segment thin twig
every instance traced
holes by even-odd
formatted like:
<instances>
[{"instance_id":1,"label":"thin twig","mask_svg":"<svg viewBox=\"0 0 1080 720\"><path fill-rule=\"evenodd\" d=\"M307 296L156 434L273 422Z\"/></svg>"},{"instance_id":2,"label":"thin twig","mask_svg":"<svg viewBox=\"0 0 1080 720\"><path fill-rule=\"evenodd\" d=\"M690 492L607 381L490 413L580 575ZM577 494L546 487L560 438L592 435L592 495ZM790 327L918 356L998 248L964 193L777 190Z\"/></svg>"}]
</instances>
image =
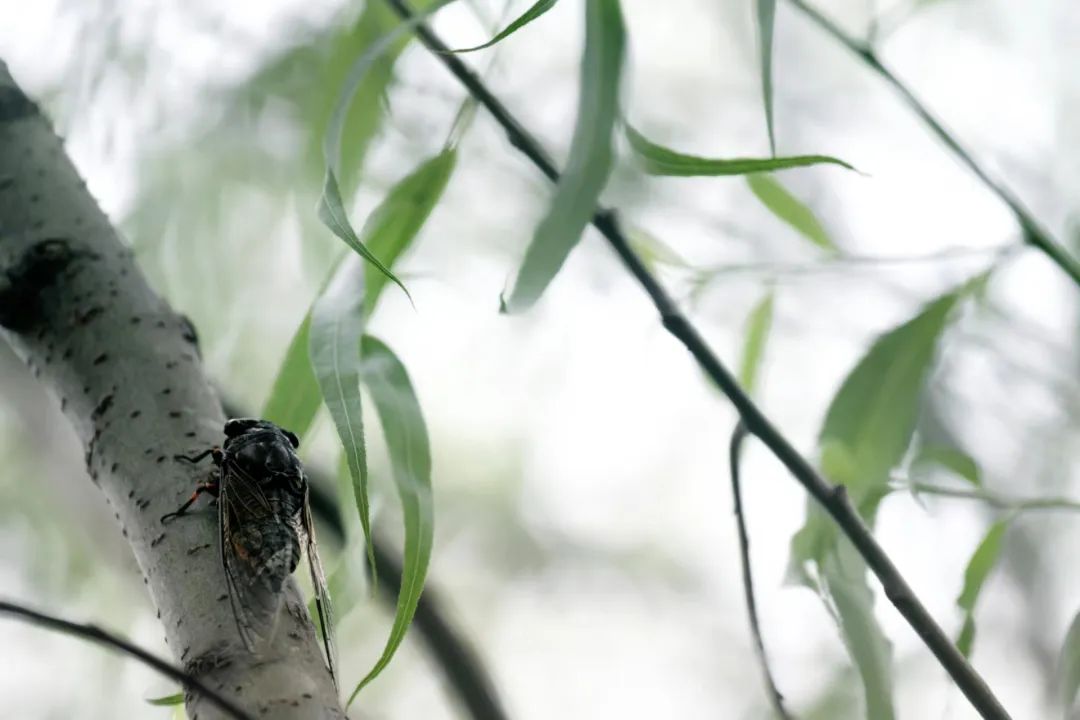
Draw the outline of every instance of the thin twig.
<instances>
[{"instance_id":1,"label":"thin twig","mask_svg":"<svg viewBox=\"0 0 1080 720\"><path fill-rule=\"evenodd\" d=\"M1010 717L986 683L968 662L918 599L850 502L843 487L830 485L790 443L741 389L736 379L711 350L698 331L681 312L667 291L648 270L619 227L613 211L598 207L591 221L652 300L666 330L685 346L705 373L732 402L749 432L760 439L837 523L881 582L886 596L919 635L979 713L988 720L1006 720ZM443 63L492 115L505 131L511 144L528 157L546 177L557 182L559 173L545 150L467 66L423 23L417 23L413 31L439 62ZM416 16L405 0L385 0L404 21Z\"/></svg>"},{"instance_id":2,"label":"thin twig","mask_svg":"<svg viewBox=\"0 0 1080 720\"><path fill-rule=\"evenodd\" d=\"M989 174L913 93L905 84L884 65L872 47L847 34L833 22L802 0L788 0L793 5L835 40L850 51L894 89L901 98L943 144L992 192L1007 205L1019 223L1026 242L1040 250L1064 271L1076 284L1080 287L1080 263L1043 228L1031 212L1009 188Z\"/></svg>"},{"instance_id":3,"label":"thin twig","mask_svg":"<svg viewBox=\"0 0 1080 720\"><path fill-rule=\"evenodd\" d=\"M756 652L769 695L770 702L776 714L784 720L793 720L784 705L782 695L771 672L766 653L757 612L749 551L749 539L742 502L740 482L740 461L742 445L749 432L740 420L736 426L731 437L729 453L731 481L735 513L739 538L744 594Z\"/></svg>"},{"instance_id":4,"label":"thin twig","mask_svg":"<svg viewBox=\"0 0 1080 720\"><path fill-rule=\"evenodd\" d=\"M79 624L33 610L19 604L9 601L0 600L0 613L4 613L46 628L78 637L118 650L135 658L173 680L179 682L202 695L230 716L239 720L253 720L253 717L235 704L209 688L194 676L121 638L93 625Z\"/></svg>"},{"instance_id":5,"label":"thin twig","mask_svg":"<svg viewBox=\"0 0 1080 720\"><path fill-rule=\"evenodd\" d=\"M999 494L980 488L954 488L918 481L894 481L889 484L893 489L937 496L981 501L996 509L1011 512L1044 511L1057 511L1080 512L1080 501L1062 497L1020 498Z\"/></svg>"}]
</instances>

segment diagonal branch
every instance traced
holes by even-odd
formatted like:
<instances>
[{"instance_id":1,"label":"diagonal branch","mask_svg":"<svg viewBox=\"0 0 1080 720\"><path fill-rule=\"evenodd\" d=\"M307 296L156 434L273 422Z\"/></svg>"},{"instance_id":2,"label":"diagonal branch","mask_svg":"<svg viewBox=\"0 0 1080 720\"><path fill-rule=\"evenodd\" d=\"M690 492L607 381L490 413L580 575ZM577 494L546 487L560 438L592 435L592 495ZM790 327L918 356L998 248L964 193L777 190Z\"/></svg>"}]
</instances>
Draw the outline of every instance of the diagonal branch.
<instances>
[{"instance_id":1,"label":"diagonal branch","mask_svg":"<svg viewBox=\"0 0 1080 720\"><path fill-rule=\"evenodd\" d=\"M884 65L872 47L848 35L841 28L803 0L788 0L792 5L839 43L855 55L897 92L900 97L931 131L953 154L965 166L994 194L1011 210L1021 228L1025 241L1042 252L1071 278L1080 287L1080 263L1044 229L1031 212L1009 188L989 174L914 94L905 84Z\"/></svg>"},{"instance_id":2,"label":"diagonal branch","mask_svg":"<svg viewBox=\"0 0 1080 720\"><path fill-rule=\"evenodd\" d=\"M749 539L743 506L740 479L740 464L742 445L748 433L743 423L739 421L732 435L729 448L729 457L733 500L739 538L743 585L750 625L756 651L769 695L770 702L776 715L783 720L793 720L784 705L783 696L779 690L769 666L757 612L749 551Z\"/></svg>"},{"instance_id":3,"label":"diagonal branch","mask_svg":"<svg viewBox=\"0 0 1080 720\"><path fill-rule=\"evenodd\" d=\"M36 611L16 603L0 600L0 614L7 614L28 622L53 630L84 639L112 648L135 658L164 675L201 694L235 720L254 720L252 716L190 674L124 639L96 626L71 622L58 617Z\"/></svg>"},{"instance_id":4,"label":"diagonal branch","mask_svg":"<svg viewBox=\"0 0 1080 720\"><path fill-rule=\"evenodd\" d=\"M733 403L749 433L759 438L838 524L882 584L886 596L921 638L980 714L988 720L1006 720L1010 717L982 678L967 661L919 600L884 550L877 542L849 500L843 487L830 485L787 440L740 387L736 379L711 350L698 331L681 312L667 291L648 270L620 229L613 211L599 207L591 220L654 304L666 329L685 346L705 373ZM425 23L417 23L415 33L423 43L492 115L505 131L511 144L522 152L551 180L558 181L559 173L543 148L481 81ZM416 15L405 0L385 0L400 17L411 21Z\"/></svg>"}]
</instances>

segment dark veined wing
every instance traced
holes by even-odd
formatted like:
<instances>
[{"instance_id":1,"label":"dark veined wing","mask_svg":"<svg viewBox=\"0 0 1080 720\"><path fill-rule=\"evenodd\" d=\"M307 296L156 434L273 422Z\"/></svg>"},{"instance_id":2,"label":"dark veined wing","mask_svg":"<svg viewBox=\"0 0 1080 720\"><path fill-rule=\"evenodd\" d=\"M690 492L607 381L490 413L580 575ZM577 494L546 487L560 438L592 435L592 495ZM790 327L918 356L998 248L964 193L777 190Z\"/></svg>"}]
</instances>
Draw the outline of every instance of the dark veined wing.
<instances>
[{"instance_id":1,"label":"dark veined wing","mask_svg":"<svg viewBox=\"0 0 1080 720\"><path fill-rule=\"evenodd\" d=\"M280 587L295 565L295 559L299 551L294 533L276 514L273 506L260 487L258 481L236 464L231 462L223 471L219 502L219 519L222 560L228 584L228 593L241 638L249 651L256 652L262 649L273 637L283 598Z\"/></svg>"},{"instance_id":2,"label":"dark veined wing","mask_svg":"<svg viewBox=\"0 0 1080 720\"><path fill-rule=\"evenodd\" d=\"M305 539L308 562L314 593L315 604L319 617L319 622L329 670L336 688L337 685L336 649L333 637L333 614L325 574L318 551L308 490L305 486L304 506L302 516L302 523Z\"/></svg>"}]
</instances>

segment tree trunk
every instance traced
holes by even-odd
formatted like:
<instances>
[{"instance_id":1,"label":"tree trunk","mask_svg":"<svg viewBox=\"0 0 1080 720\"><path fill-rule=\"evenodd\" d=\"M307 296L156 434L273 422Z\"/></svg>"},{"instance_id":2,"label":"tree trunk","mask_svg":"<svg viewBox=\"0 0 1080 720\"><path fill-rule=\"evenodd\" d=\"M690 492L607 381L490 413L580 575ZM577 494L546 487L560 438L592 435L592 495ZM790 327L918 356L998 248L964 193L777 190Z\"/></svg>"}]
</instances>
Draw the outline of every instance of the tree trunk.
<instances>
[{"instance_id":1,"label":"tree trunk","mask_svg":"<svg viewBox=\"0 0 1080 720\"><path fill-rule=\"evenodd\" d=\"M52 390L83 443L89 476L105 495L138 562L175 658L186 670L232 698L258 718L345 718L300 593L290 579L274 639L258 658L245 651L233 617L222 567L215 512L197 512L163 526L159 518L182 503L206 471L172 459L221 442L224 411L202 368L193 327L151 290L116 232L88 192L46 119L15 83L0 60L0 323L13 347L35 375ZM188 693L188 717L204 719L222 717L215 707Z\"/></svg>"}]
</instances>

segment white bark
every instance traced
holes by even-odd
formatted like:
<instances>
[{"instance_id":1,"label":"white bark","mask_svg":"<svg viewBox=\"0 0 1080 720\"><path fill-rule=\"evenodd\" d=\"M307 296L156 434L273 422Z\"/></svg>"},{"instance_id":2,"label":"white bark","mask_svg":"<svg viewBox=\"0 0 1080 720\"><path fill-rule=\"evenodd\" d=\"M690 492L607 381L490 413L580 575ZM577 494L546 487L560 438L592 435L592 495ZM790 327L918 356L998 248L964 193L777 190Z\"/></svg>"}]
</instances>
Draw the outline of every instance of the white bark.
<instances>
[{"instance_id":1,"label":"white bark","mask_svg":"<svg viewBox=\"0 0 1080 720\"><path fill-rule=\"evenodd\" d=\"M131 545L177 662L261 718L344 718L313 627L295 583L290 582L272 646L257 658L245 651L234 622L221 564L215 512L197 512L163 526L158 519L181 504L205 472L172 459L222 441L222 406L205 376L191 326L150 289L116 232L88 192L46 119L20 90L0 60L0 324L18 354L53 393L84 444L88 472L114 510L120 528ZM204 720L222 717L213 706L188 695L188 717Z\"/></svg>"}]
</instances>

